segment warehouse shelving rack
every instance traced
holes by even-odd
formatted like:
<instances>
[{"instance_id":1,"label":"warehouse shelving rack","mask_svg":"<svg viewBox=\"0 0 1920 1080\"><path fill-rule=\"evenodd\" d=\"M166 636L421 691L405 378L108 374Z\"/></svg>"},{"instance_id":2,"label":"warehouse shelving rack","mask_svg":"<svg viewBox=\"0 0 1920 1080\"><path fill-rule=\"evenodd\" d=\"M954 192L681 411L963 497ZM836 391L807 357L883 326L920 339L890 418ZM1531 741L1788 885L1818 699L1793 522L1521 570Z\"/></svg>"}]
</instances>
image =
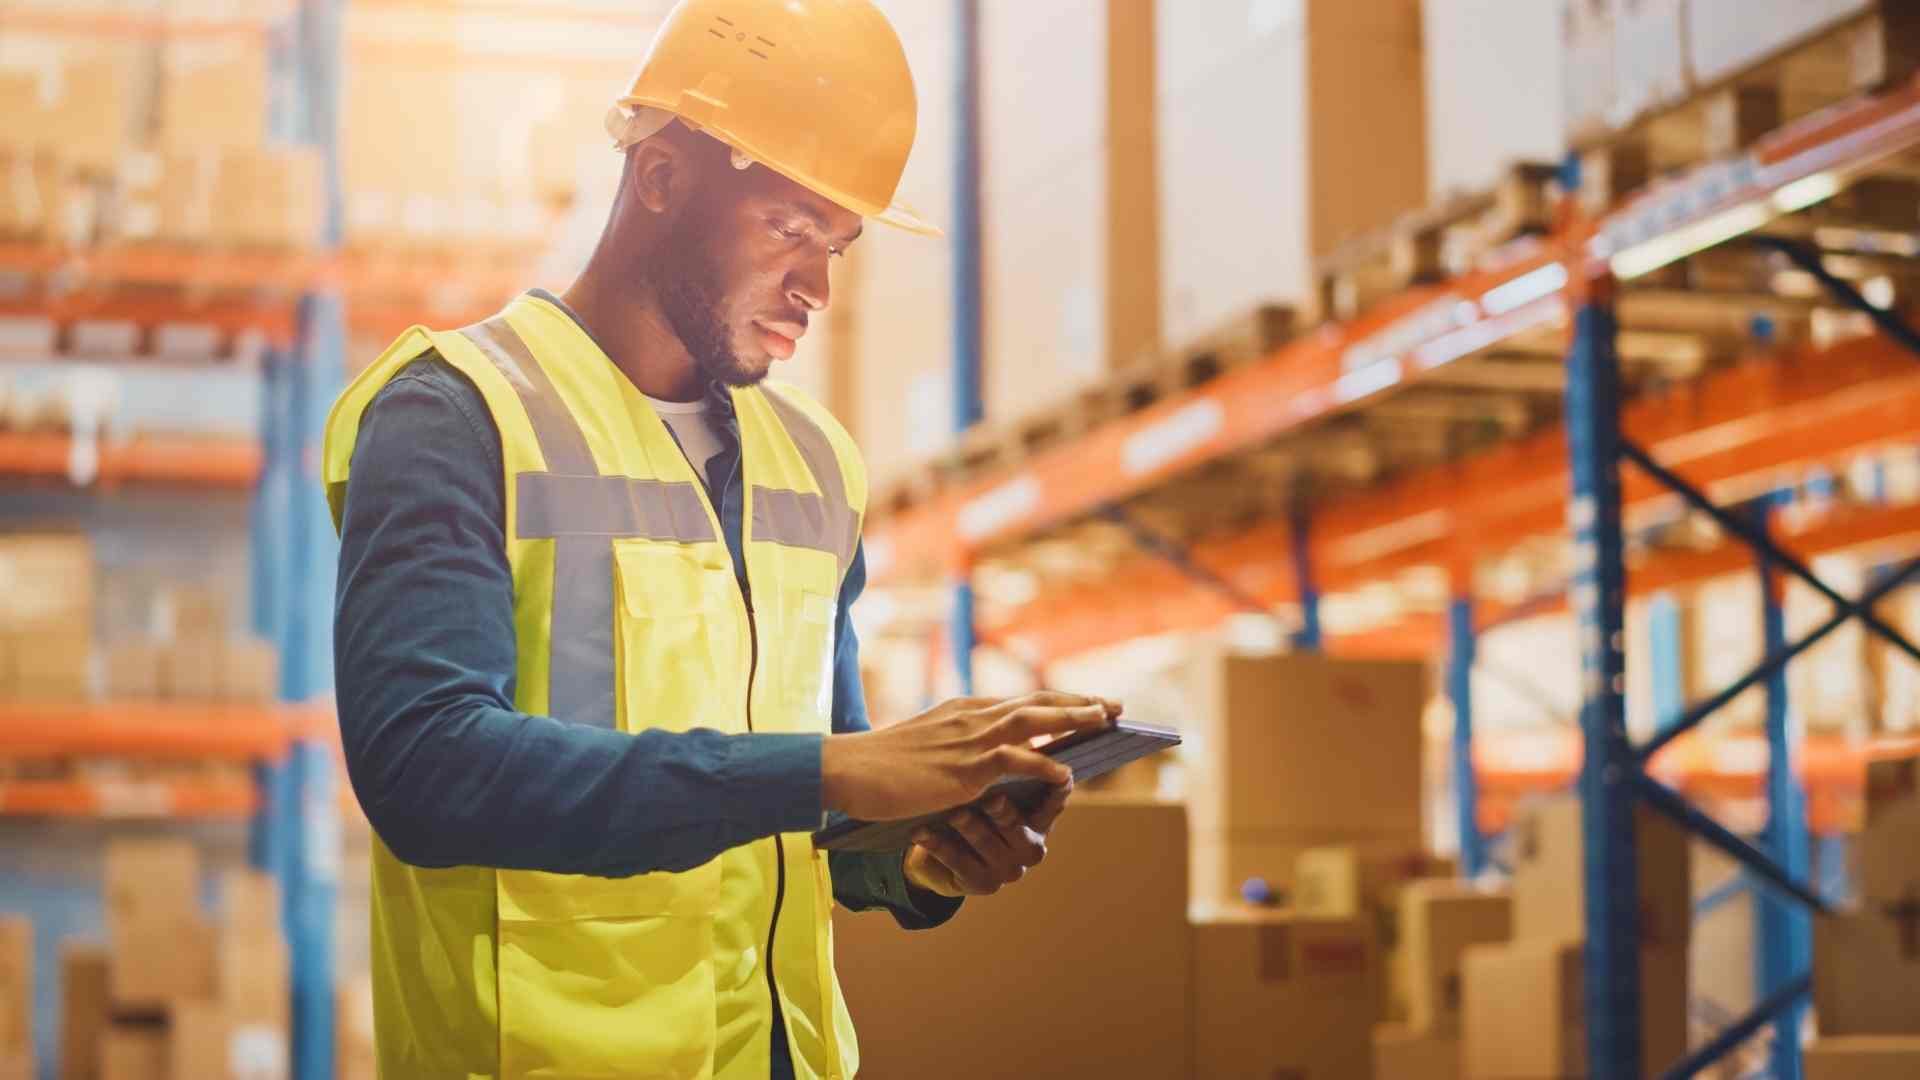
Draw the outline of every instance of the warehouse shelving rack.
<instances>
[{"instance_id":1,"label":"warehouse shelving rack","mask_svg":"<svg viewBox=\"0 0 1920 1080\"><path fill-rule=\"evenodd\" d=\"M252 491L252 625L280 651L282 705L265 708L146 702L0 707L0 756L19 759L101 756L139 761L225 761L251 764L251 779L162 772L52 780L25 778L0 783L0 814L115 820L246 820L250 861L279 878L291 956L292 1066L297 1080L325 1080L333 1075L333 923L342 801L335 779L339 747L331 706L330 624L334 543L317 482L318 443L326 409L344 378L346 289L368 290L395 304L457 281L476 293L510 291L496 269L456 263L449 253L386 258L342 253L337 124L344 0L298 0L275 18L184 20L158 14L9 10L0 21L5 30L143 39L228 37L256 40L267 52L277 88L261 121L276 139L320 147L324 162L326 219L319 249L294 253L188 249L152 245L82 248L23 242L0 243L0 270L53 283L42 296L12 299L3 314L65 323L99 318L149 326L176 323L262 337L262 410L257 441L181 436L89 441L98 461L76 469L74 435L0 433L0 476L21 480L85 479L102 487L130 484Z\"/></svg>"},{"instance_id":2,"label":"warehouse shelving rack","mask_svg":"<svg viewBox=\"0 0 1920 1080\"><path fill-rule=\"evenodd\" d=\"M1778 583L1791 574L1837 603L1815 640L1912 575L1920 562L1905 561L1851 601L1817 580L1800 555L1920 534L1912 507L1861 507L1840 513L1790 541L1776 540L1763 515L1769 499L1729 510L1715 497L1764 495L1788 469L1827 468L1837 458L1910 442L1920 420L1920 375L1902 349L1913 337L1903 322L1848 292L1838 302L1873 319L1877 334L1831 346L1798 349L1799 363L1780 365L1778 351L1702 377L1668 395L1621 402L1617 266L1626 277L1731 241L1820 205L1887 160L1920 146L1920 82L1903 82L1788 125L1729 159L1692 169L1588 220L1571 208L1551 235L1512 246L1487 267L1389 299L1345 325L1331 324L1186 393L1083 434L1011 468L956 486L871 522L866 545L876 585L942 575L965 585L978 564L1093 517L1122 522L1115 508L1331 416L1361 409L1501 344L1571 324L1572 352L1564 358L1564 427L1316 507L1312 520L1271 521L1185 549L1177 539L1149 537L1148 556L1093 582L1041 598L981 633L964 624L951 637L959 651L986 639L1038 666L1063 653L1158 632L1207 626L1238 610L1301 605L1300 627L1316 626L1320 592L1381 580L1414 566L1442 567L1454 593L1445 615L1463 861L1470 872L1486 864L1485 842L1475 815L1472 712L1468 681L1478 632L1516 614L1569 606L1578 620L1583 664L1582 742L1577 788L1586 810L1588 1056L1591 1076L1641 1076L1631 808L1642 800L1724 850L1764 883L1760 1005L1665 1074L1687 1077L1772 1022L1775 1074L1798 1076L1798 1025L1811 957L1803 905L1821 911L1827 902L1813 887L1783 670L1812 640L1786 640ZM1734 572L1750 564L1763 576L1766 658L1734 687L1682 711L1668 671L1659 734L1638 747L1627 740L1623 700L1623 611L1628 594ZM1661 780L1653 756L1744 687L1765 688L1769 818L1761 846L1734 835ZM1574 576L1564 593L1507 605L1475 604L1472 555L1565 527L1575 542ZM1708 550L1637 551L1623 511L1679 497L1739 542ZM1915 648L1876 619L1866 625L1912 656ZM1837 282L1803 257L1799 265L1828 288ZM1623 455L1641 472L1621 475Z\"/></svg>"}]
</instances>

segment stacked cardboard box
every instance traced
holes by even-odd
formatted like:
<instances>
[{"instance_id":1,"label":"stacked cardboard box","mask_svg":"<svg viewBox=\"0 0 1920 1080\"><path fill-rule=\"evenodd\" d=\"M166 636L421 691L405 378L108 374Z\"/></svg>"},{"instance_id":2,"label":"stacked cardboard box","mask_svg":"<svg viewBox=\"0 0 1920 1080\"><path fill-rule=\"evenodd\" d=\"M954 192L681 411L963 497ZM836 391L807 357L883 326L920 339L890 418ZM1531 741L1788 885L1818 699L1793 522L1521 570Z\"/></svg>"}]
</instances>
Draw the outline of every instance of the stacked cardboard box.
<instances>
[{"instance_id":1,"label":"stacked cardboard box","mask_svg":"<svg viewBox=\"0 0 1920 1080\"><path fill-rule=\"evenodd\" d=\"M1262 878L1284 897L1293 885L1297 858L1308 849L1342 844L1360 864L1386 866L1421 854L1421 711L1425 697L1425 670L1417 663L1343 660L1307 654L1254 655L1216 646L1200 651L1191 667L1196 717L1186 731L1187 787L1193 834L1193 900L1201 905L1236 903L1250 878Z\"/></svg>"},{"instance_id":2,"label":"stacked cardboard box","mask_svg":"<svg viewBox=\"0 0 1920 1080\"><path fill-rule=\"evenodd\" d=\"M1381 952L1371 919L1319 917L1246 908L1213 910L1197 916L1193 926L1194 996L1194 1075L1206 1077L1286 1077L1301 1080L1336 1080L1369 1074L1369 1033L1378 1003L1383 969ZM1168 1075L1131 1071L1120 1075Z\"/></svg>"},{"instance_id":3,"label":"stacked cardboard box","mask_svg":"<svg viewBox=\"0 0 1920 1080\"><path fill-rule=\"evenodd\" d=\"M1462 956L1461 1065L1466 1076L1491 1080L1583 1075L1586 1039L1582 957L1585 932L1582 815L1577 799L1562 797L1538 803L1515 825L1515 862L1511 890L1513 939L1507 944L1470 945ZM1686 1053L1691 909L1690 846L1685 831L1643 808L1633 818L1637 850L1641 1024L1645 1071L1657 1075Z\"/></svg>"},{"instance_id":4,"label":"stacked cardboard box","mask_svg":"<svg viewBox=\"0 0 1920 1080\"><path fill-rule=\"evenodd\" d=\"M240 704L264 704L275 700L278 690L278 657L273 645L263 640L231 635L228 598L213 588L178 584L162 593L153 611L153 640L124 643L109 649L106 664L109 686L132 697L142 690L168 700L219 701Z\"/></svg>"},{"instance_id":5,"label":"stacked cardboard box","mask_svg":"<svg viewBox=\"0 0 1920 1080\"><path fill-rule=\"evenodd\" d=\"M28 1080L34 1075L32 998L34 985L32 955L33 936L31 923L23 917L0 914L0 1080Z\"/></svg>"},{"instance_id":6,"label":"stacked cardboard box","mask_svg":"<svg viewBox=\"0 0 1920 1080\"><path fill-rule=\"evenodd\" d=\"M1511 937L1511 901L1507 895L1451 880L1431 880L1412 883L1400 892L1400 947L1395 957L1407 998L1407 1022L1374 1029L1374 1080L1435 1080L1458 1075L1462 1000L1461 958L1470 947L1505 942Z\"/></svg>"},{"instance_id":7,"label":"stacked cardboard box","mask_svg":"<svg viewBox=\"0 0 1920 1080\"><path fill-rule=\"evenodd\" d=\"M101 1075L103 1046L112 1016L108 952L103 948L85 943L67 942L62 952L60 1066L61 1080L94 1080Z\"/></svg>"},{"instance_id":8,"label":"stacked cardboard box","mask_svg":"<svg viewBox=\"0 0 1920 1080\"><path fill-rule=\"evenodd\" d=\"M1192 936L1186 923L1186 822L1182 807L1160 803L1092 800L1072 805L1051 831L1048 859L1024 880L989 898L969 900L950 923L924 935L903 933L884 913L835 912L836 968L859 1036L863 1075L931 1080L1030 1075L1098 1080L1119 1076L1174 1077L1189 1076Z\"/></svg>"},{"instance_id":9,"label":"stacked cardboard box","mask_svg":"<svg viewBox=\"0 0 1920 1080\"><path fill-rule=\"evenodd\" d=\"M0 697L27 700L82 700L89 695L92 683L93 643L93 564L91 544L85 535L60 533L28 534L0 535Z\"/></svg>"},{"instance_id":10,"label":"stacked cardboard box","mask_svg":"<svg viewBox=\"0 0 1920 1080\"><path fill-rule=\"evenodd\" d=\"M90 1010L91 1021L71 1016L68 1024L105 1026L103 1078L166 1076L271 1080L285 1075L289 1027L289 959L280 926L278 892L271 878L249 871L234 871L223 877L223 917L217 924L206 919L199 904L200 864L191 844L172 841L127 841L110 845L107 860L106 1020ZM82 952L69 959L68 978L87 982L93 978L93 960ZM84 985L69 986L68 1002L88 1000ZM83 1037L70 1025L69 1038Z\"/></svg>"},{"instance_id":11,"label":"stacked cardboard box","mask_svg":"<svg viewBox=\"0 0 1920 1080\"><path fill-rule=\"evenodd\" d=\"M1803 1074L1806 1080L1909 1080L1920 1075L1920 1036L1844 1036L1832 1037L1824 1035L1807 1046L1803 1053Z\"/></svg>"},{"instance_id":12,"label":"stacked cardboard box","mask_svg":"<svg viewBox=\"0 0 1920 1080\"><path fill-rule=\"evenodd\" d=\"M1821 1036L1880 1035L1920 1035L1920 861L1914 854L1920 846L1920 757L1872 762L1868 769L1866 825L1857 842L1857 909L1814 920L1814 1003Z\"/></svg>"},{"instance_id":13,"label":"stacked cardboard box","mask_svg":"<svg viewBox=\"0 0 1920 1080\"><path fill-rule=\"evenodd\" d=\"M377 1056L375 1049L372 988L370 976L362 974L339 984L336 995L336 1071L338 1080L378 1080Z\"/></svg>"}]
</instances>

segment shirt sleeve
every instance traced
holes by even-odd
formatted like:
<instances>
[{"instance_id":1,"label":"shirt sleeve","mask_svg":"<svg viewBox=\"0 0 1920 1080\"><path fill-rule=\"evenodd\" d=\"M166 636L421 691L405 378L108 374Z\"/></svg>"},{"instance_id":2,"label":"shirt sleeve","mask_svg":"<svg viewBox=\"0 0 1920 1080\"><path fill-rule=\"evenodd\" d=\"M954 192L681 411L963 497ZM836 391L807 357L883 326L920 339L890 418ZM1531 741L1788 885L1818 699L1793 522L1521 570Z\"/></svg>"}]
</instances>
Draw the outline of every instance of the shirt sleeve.
<instances>
[{"instance_id":1,"label":"shirt sleeve","mask_svg":"<svg viewBox=\"0 0 1920 1080\"><path fill-rule=\"evenodd\" d=\"M335 629L338 710L349 778L373 828L399 859L423 867L474 865L615 877L698 866L730 848L779 832L812 829L821 819L820 736L649 730L634 734L570 724L513 708L516 650L512 575L504 549L504 492L499 435L476 387L446 362L431 354L413 363L378 393L361 420L343 512Z\"/></svg>"},{"instance_id":2,"label":"shirt sleeve","mask_svg":"<svg viewBox=\"0 0 1920 1080\"><path fill-rule=\"evenodd\" d=\"M840 905L856 912L886 907L901 927L910 930L928 929L943 924L957 913L962 901L919 889L906 882L901 854L835 851L828 854L835 899ZM864 589L866 574L863 546L857 546L839 595L835 649L832 729L837 733L870 731L859 664L857 635L850 619L850 607Z\"/></svg>"}]
</instances>

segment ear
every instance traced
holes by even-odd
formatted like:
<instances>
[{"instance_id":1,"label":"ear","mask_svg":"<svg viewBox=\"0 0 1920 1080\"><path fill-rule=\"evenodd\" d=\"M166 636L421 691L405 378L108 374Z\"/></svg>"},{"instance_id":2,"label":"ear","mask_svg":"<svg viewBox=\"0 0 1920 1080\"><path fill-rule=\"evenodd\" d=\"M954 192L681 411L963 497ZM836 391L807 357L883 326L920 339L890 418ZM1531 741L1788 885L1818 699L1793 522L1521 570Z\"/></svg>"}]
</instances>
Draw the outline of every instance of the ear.
<instances>
[{"instance_id":1,"label":"ear","mask_svg":"<svg viewBox=\"0 0 1920 1080\"><path fill-rule=\"evenodd\" d=\"M630 150L626 170L626 183L633 198L639 205L656 214L665 213L679 204L690 187L692 162L683 147L672 140L657 137L645 140Z\"/></svg>"}]
</instances>

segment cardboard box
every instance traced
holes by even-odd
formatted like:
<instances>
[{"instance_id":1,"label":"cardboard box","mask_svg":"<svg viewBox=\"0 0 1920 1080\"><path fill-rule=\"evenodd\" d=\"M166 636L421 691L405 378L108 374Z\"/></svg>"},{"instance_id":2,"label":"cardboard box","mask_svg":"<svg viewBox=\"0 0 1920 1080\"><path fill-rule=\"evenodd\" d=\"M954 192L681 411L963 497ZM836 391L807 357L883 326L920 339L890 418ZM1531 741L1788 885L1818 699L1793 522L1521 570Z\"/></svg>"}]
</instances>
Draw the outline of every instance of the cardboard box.
<instances>
[{"instance_id":1,"label":"cardboard box","mask_svg":"<svg viewBox=\"0 0 1920 1080\"><path fill-rule=\"evenodd\" d=\"M108 954L103 947L69 941L64 947L62 955L60 1065L60 1080L94 1080L100 1073L103 1041L109 1026L111 1014Z\"/></svg>"},{"instance_id":2,"label":"cardboard box","mask_svg":"<svg viewBox=\"0 0 1920 1080\"><path fill-rule=\"evenodd\" d=\"M72 50L61 67L57 93L48 117L51 149L71 167L92 176L109 176L120 153L130 143L144 97L136 81L140 65L132 48L103 47L93 42L86 50Z\"/></svg>"},{"instance_id":3,"label":"cardboard box","mask_svg":"<svg viewBox=\"0 0 1920 1080\"><path fill-rule=\"evenodd\" d=\"M278 882L271 874L251 869L229 869L221 875L221 924L225 930L281 937L283 932L282 905Z\"/></svg>"},{"instance_id":4,"label":"cardboard box","mask_svg":"<svg viewBox=\"0 0 1920 1080\"><path fill-rule=\"evenodd\" d=\"M288 946L279 932L266 933L223 928L219 933L217 965L218 998L228 1019L237 1025L283 1031L290 1030L290 962Z\"/></svg>"},{"instance_id":5,"label":"cardboard box","mask_svg":"<svg viewBox=\"0 0 1920 1080\"><path fill-rule=\"evenodd\" d=\"M1698 912L1692 925L1689 946L1695 1000L1709 1003L1725 1015L1744 1015L1758 1000L1755 992L1756 888L1740 887L1745 872L1741 866L1704 841L1694 841L1693 865L1695 905L1710 895L1721 893L1723 898L1710 910ZM1722 893L1725 888L1735 888L1732 893Z\"/></svg>"},{"instance_id":6,"label":"cardboard box","mask_svg":"<svg viewBox=\"0 0 1920 1080\"><path fill-rule=\"evenodd\" d=\"M1388 1024L1376 1026L1373 1031L1373 1065L1372 1080L1457 1080L1460 1076L1460 1042L1456 1036L1422 1034L1405 1025Z\"/></svg>"},{"instance_id":7,"label":"cardboard box","mask_svg":"<svg viewBox=\"0 0 1920 1080\"><path fill-rule=\"evenodd\" d=\"M1920 849L1920 756L1869 762L1867 772L1866 821L1856 843L1856 878L1858 895L1867 903L1898 902L1920 897L1920 859L1914 856Z\"/></svg>"},{"instance_id":8,"label":"cardboard box","mask_svg":"<svg viewBox=\"0 0 1920 1080\"><path fill-rule=\"evenodd\" d=\"M267 100L267 52L255 41L236 36L218 37L187 36L166 38L162 50L156 133L160 146L172 149L192 148L249 149L259 148L265 140L267 119L261 104Z\"/></svg>"},{"instance_id":9,"label":"cardboard box","mask_svg":"<svg viewBox=\"0 0 1920 1080\"><path fill-rule=\"evenodd\" d=\"M116 701L156 701L161 695L161 646L152 642L119 642L104 649L104 685L107 698Z\"/></svg>"},{"instance_id":10,"label":"cardboard box","mask_svg":"<svg viewBox=\"0 0 1920 1080\"><path fill-rule=\"evenodd\" d=\"M378 1080L374 1036L374 1023L371 978L364 973L339 984L336 994L336 1066L337 1080Z\"/></svg>"},{"instance_id":11,"label":"cardboard box","mask_svg":"<svg viewBox=\"0 0 1920 1080\"><path fill-rule=\"evenodd\" d=\"M0 1080L38 1080L34 1054L29 1050L13 1054L0 1053Z\"/></svg>"},{"instance_id":12,"label":"cardboard box","mask_svg":"<svg viewBox=\"0 0 1920 1080\"><path fill-rule=\"evenodd\" d=\"M160 662L161 690L164 698L185 701L217 701L224 697L226 686L224 667L226 648L224 641L211 638L192 636L177 639L162 648Z\"/></svg>"},{"instance_id":13,"label":"cardboard box","mask_svg":"<svg viewBox=\"0 0 1920 1080\"><path fill-rule=\"evenodd\" d=\"M1185 813L1177 804L1102 802L1071 806L1052 830L1047 861L1024 880L991 897L968 901L951 922L927 934L906 934L883 912L834 912L837 970L860 1041L863 1075L941 1080L1026 1075L1043 1066L1049 1077L1189 1076L1191 938L1186 924ZM1124 902L1111 903L1115 882L1126 882Z\"/></svg>"},{"instance_id":14,"label":"cardboard box","mask_svg":"<svg viewBox=\"0 0 1920 1080\"><path fill-rule=\"evenodd\" d=\"M0 632L78 631L91 626L93 603L93 551L85 534L22 533L0 535Z\"/></svg>"},{"instance_id":15,"label":"cardboard box","mask_svg":"<svg viewBox=\"0 0 1920 1080\"><path fill-rule=\"evenodd\" d=\"M155 1024L115 1024L108 1031L102 1045L99 1080L166 1080L169 1076L169 1044L164 1025Z\"/></svg>"},{"instance_id":16,"label":"cardboard box","mask_svg":"<svg viewBox=\"0 0 1920 1080\"><path fill-rule=\"evenodd\" d=\"M1920 1034L1920 903L1907 901L1814 919L1814 1004L1822 1036Z\"/></svg>"},{"instance_id":17,"label":"cardboard box","mask_svg":"<svg viewBox=\"0 0 1920 1080\"><path fill-rule=\"evenodd\" d=\"M1512 935L1512 904L1506 894L1489 892L1462 882L1435 880L1414 882L1403 889L1400 899L1400 953L1406 974L1409 1028L1416 1033L1457 1036L1460 1027L1461 991L1461 956L1469 946L1506 942Z\"/></svg>"},{"instance_id":18,"label":"cardboard box","mask_svg":"<svg viewBox=\"0 0 1920 1080\"><path fill-rule=\"evenodd\" d=\"M93 658L90 626L64 627L12 634L9 649L12 660L12 683L15 696L23 700L72 702L88 700L93 694Z\"/></svg>"},{"instance_id":19,"label":"cardboard box","mask_svg":"<svg viewBox=\"0 0 1920 1080\"><path fill-rule=\"evenodd\" d=\"M1561 51L1565 58L1562 87L1562 111L1567 132L1577 138L1608 130L1617 124L1615 83L1617 78L1612 10L1613 0L1565 0L1563 7Z\"/></svg>"},{"instance_id":20,"label":"cardboard box","mask_svg":"<svg viewBox=\"0 0 1920 1080\"><path fill-rule=\"evenodd\" d=\"M1585 938L1584 850L1579 799L1565 796L1542 800L1528 807L1515 824L1512 893L1514 938L1568 941ZM1692 921L1689 835L1685 831L1650 809L1639 807L1635 810L1641 942L1645 947L1685 949Z\"/></svg>"},{"instance_id":21,"label":"cardboard box","mask_svg":"<svg viewBox=\"0 0 1920 1080\"><path fill-rule=\"evenodd\" d=\"M1363 859L1391 860L1417 848L1417 842L1398 832L1371 834L1333 829L1273 830L1209 830L1196 828L1191 838L1190 870L1193 902L1199 906L1243 903L1243 886L1252 878L1262 879L1274 893L1274 904L1291 902L1295 889L1294 875L1299 857L1309 850L1343 844L1358 851Z\"/></svg>"},{"instance_id":22,"label":"cardboard box","mask_svg":"<svg viewBox=\"0 0 1920 1080\"><path fill-rule=\"evenodd\" d=\"M174 584L161 591L155 598L152 632L155 637L166 640L196 639L223 640L229 636L231 631L229 598L211 587L189 584Z\"/></svg>"},{"instance_id":23,"label":"cardboard box","mask_svg":"<svg viewBox=\"0 0 1920 1080\"><path fill-rule=\"evenodd\" d=\"M1192 664L1196 723L1185 731L1189 809L1198 830L1325 830L1336 842L1343 834L1382 839L1398 837L1417 850L1421 841L1421 714L1427 693L1424 666L1414 662L1340 660L1311 654L1248 655L1225 648L1204 649Z\"/></svg>"},{"instance_id":24,"label":"cardboard box","mask_svg":"<svg viewBox=\"0 0 1920 1080\"><path fill-rule=\"evenodd\" d=\"M235 703L268 704L279 698L279 671L278 654L274 645L264 640L248 638L227 643L222 656L221 675L224 699Z\"/></svg>"},{"instance_id":25,"label":"cardboard box","mask_svg":"<svg viewBox=\"0 0 1920 1080\"><path fill-rule=\"evenodd\" d=\"M1194 1074L1207 1077L1297 1076L1304 1080L1330 1080L1367 1075L1371 1057L1371 1031L1380 994L1381 956L1371 920L1318 918L1283 912L1225 912L1201 917L1194 922ZM1137 1071L1118 1075L1175 1075Z\"/></svg>"},{"instance_id":26,"label":"cardboard box","mask_svg":"<svg viewBox=\"0 0 1920 1080\"><path fill-rule=\"evenodd\" d=\"M178 1001L214 999L218 990L217 928L195 916L181 916L171 920L157 919L117 927L109 923L110 968L109 973L110 996L117 1012L148 1013L167 1010Z\"/></svg>"},{"instance_id":27,"label":"cardboard box","mask_svg":"<svg viewBox=\"0 0 1920 1080\"><path fill-rule=\"evenodd\" d=\"M1535 1080L1586 1075L1583 942L1516 940L1505 944L1468 946L1462 957L1461 1069L1474 1080ZM1647 1075L1659 1075L1679 1060L1688 1047L1688 974L1686 953L1670 949L1643 949L1640 955L1641 975L1643 1067Z\"/></svg>"},{"instance_id":28,"label":"cardboard box","mask_svg":"<svg viewBox=\"0 0 1920 1080\"><path fill-rule=\"evenodd\" d=\"M1686 37L1689 64L1697 81L1704 83L1721 80L1875 5L1875 0L1687 0Z\"/></svg>"},{"instance_id":29,"label":"cardboard box","mask_svg":"<svg viewBox=\"0 0 1920 1080\"><path fill-rule=\"evenodd\" d=\"M33 928L30 921L21 916L0 915L0 1058L25 1055L30 1052L33 1040L33 1001L34 979L33 952Z\"/></svg>"},{"instance_id":30,"label":"cardboard box","mask_svg":"<svg viewBox=\"0 0 1920 1080\"><path fill-rule=\"evenodd\" d=\"M276 148L269 150L223 152L214 182L214 203L222 212L214 218L213 240L234 245L280 249L309 247L316 241L323 208L322 161L315 150L294 148Z\"/></svg>"},{"instance_id":31,"label":"cardboard box","mask_svg":"<svg viewBox=\"0 0 1920 1080\"><path fill-rule=\"evenodd\" d=\"M1402 888L1409 883L1443 873L1443 860L1430 856L1416 847L1398 852L1369 851L1355 845L1341 844L1307 849L1296 856L1290 886L1290 902L1300 913L1337 917L1351 917L1383 908L1392 908L1398 901Z\"/></svg>"},{"instance_id":32,"label":"cardboard box","mask_svg":"<svg viewBox=\"0 0 1920 1080\"><path fill-rule=\"evenodd\" d=\"M1690 82L1685 62L1683 27L1685 16L1683 0L1612 0L1615 82L1611 115L1617 119L1642 116L1687 96Z\"/></svg>"},{"instance_id":33,"label":"cardboard box","mask_svg":"<svg viewBox=\"0 0 1920 1080\"><path fill-rule=\"evenodd\" d=\"M177 921L181 917L199 913L200 859L193 843L174 839L113 840L107 847L105 866L105 896L108 926Z\"/></svg>"},{"instance_id":34,"label":"cardboard box","mask_svg":"<svg viewBox=\"0 0 1920 1080\"><path fill-rule=\"evenodd\" d=\"M1462 1071L1478 1080L1584 1076L1582 948L1578 942L1550 941L1515 941L1507 944L1470 946L1461 959L1462 987Z\"/></svg>"},{"instance_id":35,"label":"cardboard box","mask_svg":"<svg viewBox=\"0 0 1920 1080\"><path fill-rule=\"evenodd\" d=\"M1803 1052L1803 1080L1909 1080L1920 1075L1920 1037L1896 1035L1864 1035L1833 1037L1823 1035L1806 1046Z\"/></svg>"}]
</instances>

